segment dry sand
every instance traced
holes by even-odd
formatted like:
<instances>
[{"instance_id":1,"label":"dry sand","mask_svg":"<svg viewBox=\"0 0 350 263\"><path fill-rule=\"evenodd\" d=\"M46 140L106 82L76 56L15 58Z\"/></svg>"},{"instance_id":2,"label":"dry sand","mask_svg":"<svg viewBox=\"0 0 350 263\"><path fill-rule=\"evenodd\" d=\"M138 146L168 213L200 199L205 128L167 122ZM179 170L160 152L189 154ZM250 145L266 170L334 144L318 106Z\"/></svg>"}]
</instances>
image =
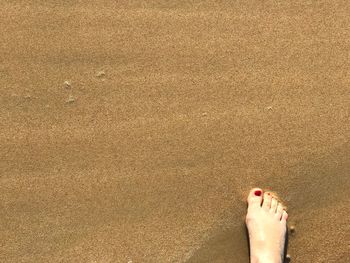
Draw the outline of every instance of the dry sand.
<instances>
[{"instance_id":1,"label":"dry sand","mask_svg":"<svg viewBox=\"0 0 350 263\"><path fill-rule=\"evenodd\" d=\"M244 200L248 190L254 186L272 189L285 199L289 207L290 222L297 230L289 239L289 251L293 263L349 262L349 209L350 127L349 116L350 94L350 4L346 1L154 1L89 1L19 0L1 1L0 20L0 121L1 125L0 176L0 262L126 262L248 262L248 248L243 220L246 207Z\"/></svg>"}]
</instances>

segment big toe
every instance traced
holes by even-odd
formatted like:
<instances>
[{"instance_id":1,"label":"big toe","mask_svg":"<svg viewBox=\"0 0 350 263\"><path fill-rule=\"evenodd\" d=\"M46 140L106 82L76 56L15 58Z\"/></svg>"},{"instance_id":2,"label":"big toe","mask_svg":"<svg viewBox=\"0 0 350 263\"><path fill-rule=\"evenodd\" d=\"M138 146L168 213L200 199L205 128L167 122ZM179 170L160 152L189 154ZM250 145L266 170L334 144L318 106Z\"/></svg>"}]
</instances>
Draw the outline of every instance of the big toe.
<instances>
[{"instance_id":1,"label":"big toe","mask_svg":"<svg viewBox=\"0 0 350 263\"><path fill-rule=\"evenodd\" d=\"M259 205L260 206L262 202L263 196L263 190L259 188L252 188L248 196L247 201L249 206L255 205Z\"/></svg>"}]
</instances>

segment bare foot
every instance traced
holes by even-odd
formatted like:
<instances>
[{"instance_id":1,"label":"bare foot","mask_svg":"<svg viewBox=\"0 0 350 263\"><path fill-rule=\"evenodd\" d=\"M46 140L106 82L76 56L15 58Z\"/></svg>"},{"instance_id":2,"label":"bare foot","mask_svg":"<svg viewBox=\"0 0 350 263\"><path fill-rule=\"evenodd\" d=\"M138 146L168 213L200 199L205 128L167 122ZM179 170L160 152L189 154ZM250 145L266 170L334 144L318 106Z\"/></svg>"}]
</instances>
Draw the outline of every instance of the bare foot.
<instances>
[{"instance_id":1,"label":"bare foot","mask_svg":"<svg viewBox=\"0 0 350 263\"><path fill-rule=\"evenodd\" d=\"M250 251L251 263L282 263L286 236L287 222L288 215L283 206L271 193L265 193L259 188L253 188L248 197L248 209L246 217L246 224L248 229L249 235Z\"/></svg>"}]
</instances>

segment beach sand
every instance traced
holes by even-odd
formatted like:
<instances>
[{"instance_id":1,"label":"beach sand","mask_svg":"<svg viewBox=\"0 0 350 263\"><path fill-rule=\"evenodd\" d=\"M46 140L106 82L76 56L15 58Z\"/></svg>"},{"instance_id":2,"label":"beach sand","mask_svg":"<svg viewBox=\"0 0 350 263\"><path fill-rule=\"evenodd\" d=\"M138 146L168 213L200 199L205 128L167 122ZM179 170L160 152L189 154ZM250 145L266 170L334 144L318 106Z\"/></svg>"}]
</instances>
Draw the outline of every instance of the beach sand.
<instances>
[{"instance_id":1,"label":"beach sand","mask_svg":"<svg viewBox=\"0 0 350 263\"><path fill-rule=\"evenodd\" d=\"M128 263L149 262L248 262L248 247L244 218L246 210L245 198L250 188L257 186L277 192L289 207L289 225L295 227L295 232L289 235L288 251L293 263L349 262L350 133L349 116L350 94L350 4L345 1L232 1L111 1L2 1L0 13L0 128L0 262L85 262L89 263L122 262Z\"/></svg>"}]
</instances>

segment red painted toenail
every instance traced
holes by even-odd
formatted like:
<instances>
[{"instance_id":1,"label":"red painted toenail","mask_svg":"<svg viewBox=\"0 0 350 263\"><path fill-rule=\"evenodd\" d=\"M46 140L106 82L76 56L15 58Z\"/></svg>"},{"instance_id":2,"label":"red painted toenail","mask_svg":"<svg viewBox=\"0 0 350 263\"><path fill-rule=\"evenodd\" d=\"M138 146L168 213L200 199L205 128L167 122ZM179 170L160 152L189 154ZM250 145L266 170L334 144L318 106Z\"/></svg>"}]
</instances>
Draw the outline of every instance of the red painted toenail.
<instances>
[{"instance_id":1,"label":"red painted toenail","mask_svg":"<svg viewBox=\"0 0 350 263\"><path fill-rule=\"evenodd\" d=\"M257 196L261 196L262 193L261 190L257 190L253 193Z\"/></svg>"}]
</instances>

